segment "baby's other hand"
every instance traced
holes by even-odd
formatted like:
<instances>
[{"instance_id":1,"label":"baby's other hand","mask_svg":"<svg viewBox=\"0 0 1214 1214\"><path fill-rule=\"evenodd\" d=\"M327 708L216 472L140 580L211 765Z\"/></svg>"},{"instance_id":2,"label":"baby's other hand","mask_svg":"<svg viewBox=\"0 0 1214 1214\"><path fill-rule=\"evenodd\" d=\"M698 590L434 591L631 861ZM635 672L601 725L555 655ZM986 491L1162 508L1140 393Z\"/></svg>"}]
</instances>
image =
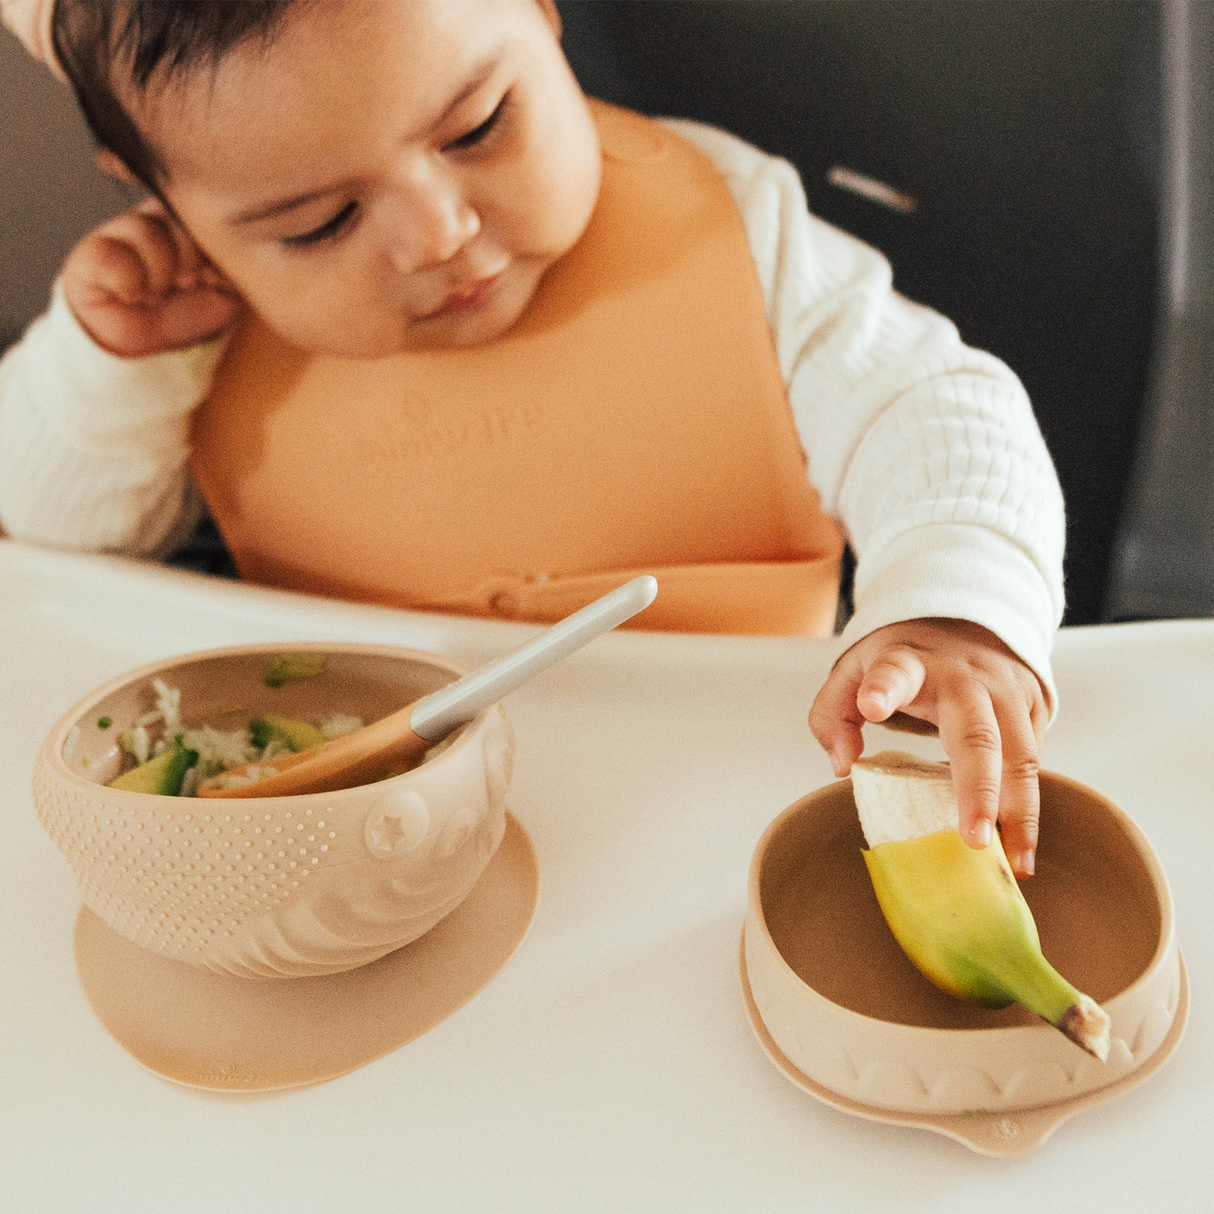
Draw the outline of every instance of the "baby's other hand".
<instances>
[{"instance_id":1,"label":"baby's other hand","mask_svg":"<svg viewBox=\"0 0 1214 1214\"><path fill-rule=\"evenodd\" d=\"M835 774L845 776L863 751L862 724L885 721L897 711L935 725L950 760L958 793L961 837L978 848L991 841L996 820L1001 823L1003 846L1018 877L1033 874L1039 811L1037 774L1041 741L1047 716L1044 694L1037 676L993 633L966 620L918 619L880 628L853 645L837 662L812 705L809 721L813 734L830 755Z\"/></svg>"},{"instance_id":2,"label":"baby's other hand","mask_svg":"<svg viewBox=\"0 0 1214 1214\"><path fill-rule=\"evenodd\" d=\"M149 199L85 236L67 257L61 274L65 299L74 316L98 345L119 357L134 358L184 348L216 336L233 320L240 303L237 293L158 200Z\"/></svg>"}]
</instances>

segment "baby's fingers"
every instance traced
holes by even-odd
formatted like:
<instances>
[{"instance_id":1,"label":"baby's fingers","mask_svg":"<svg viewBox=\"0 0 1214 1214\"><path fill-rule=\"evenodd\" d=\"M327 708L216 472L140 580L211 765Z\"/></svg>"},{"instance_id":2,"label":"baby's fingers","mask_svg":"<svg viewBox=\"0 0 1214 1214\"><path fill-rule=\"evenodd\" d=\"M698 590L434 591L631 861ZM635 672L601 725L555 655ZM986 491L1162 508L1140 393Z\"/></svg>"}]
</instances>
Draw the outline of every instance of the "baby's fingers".
<instances>
[{"instance_id":1,"label":"baby's fingers","mask_svg":"<svg viewBox=\"0 0 1214 1214\"><path fill-rule=\"evenodd\" d=\"M952 694L940 697L938 720L940 740L950 760L959 803L959 826L961 835L970 846L977 848L985 847L993 840L995 824L999 813L1003 759L1001 733L988 690L980 683L966 679L959 681Z\"/></svg>"},{"instance_id":2,"label":"baby's fingers","mask_svg":"<svg viewBox=\"0 0 1214 1214\"><path fill-rule=\"evenodd\" d=\"M858 708L866 720L877 722L885 721L897 710L905 708L917 698L926 678L926 669L922 660L912 649L902 646L893 646L883 650L878 658L867 669L857 691L856 698Z\"/></svg>"},{"instance_id":3,"label":"baby's fingers","mask_svg":"<svg viewBox=\"0 0 1214 1214\"><path fill-rule=\"evenodd\" d=\"M84 239L73 252L65 266L65 286L69 280L81 289L110 292L116 300L129 304L147 304L158 300L173 289L179 266L178 248L166 218L135 210L121 215Z\"/></svg>"},{"instance_id":4,"label":"baby's fingers","mask_svg":"<svg viewBox=\"0 0 1214 1214\"><path fill-rule=\"evenodd\" d=\"M172 287L180 291L191 291L198 287L209 288L225 288L226 281L210 262L194 241L158 199L149 198L136 208L135 215L161 238L167 240L171 259L165 263L171 271L171 281L165 289Z\"/></svg>"},{"instance_id":5,"label":"baby's fingers","mask_svg":"<svg viewBox=\"0 0 1214 1214\"><path fill-rule=\"evenodd\" d=\"M145 262L128 242L109 236L99 236L73 266L66 267L71 274L69 282L69 303L71 299L70 287L74 285L88 303L102 303L112 300L130 306L135 306L147 297L149 278Z\"/></svg>"},{"instance_id":6,"label":"baby's fingers","mask_svg":"<svg viewBox=\"0 0 1214 1214\"><path fill-rule=\"evenodd\" d=\"M1038 741L1027 711L1015 711L1001 715L1000 721L1003 744L1003 763L999 815L1002 832L1002 843L1012 868L1017 876L1031 876L1034 871L1040 806L1038 778L1039 762Z\"/></svg>"}]
</instances>

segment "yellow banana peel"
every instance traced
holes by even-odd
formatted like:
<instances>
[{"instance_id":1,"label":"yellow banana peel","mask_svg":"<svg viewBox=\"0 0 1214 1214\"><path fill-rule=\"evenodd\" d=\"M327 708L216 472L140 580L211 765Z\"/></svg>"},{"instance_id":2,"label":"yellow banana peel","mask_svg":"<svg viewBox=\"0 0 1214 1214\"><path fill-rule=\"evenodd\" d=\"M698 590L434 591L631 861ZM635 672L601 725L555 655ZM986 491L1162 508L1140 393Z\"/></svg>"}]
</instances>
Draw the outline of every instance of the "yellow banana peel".
<instances>
[{"instance_id":1,"label":"yellow banana peel","mask_svg":"<svg viewBox=\"0 0 1214 1214\"><path fill-rule=\"evenodd\" d=\"M1037 928L998 838L984 850L969 848L954 825L905 838L887 838L889 824L903 809L896 806L898 783L918 780L918 787L906 793L907 798L929 795L942 804L952 793L951 777L941 781L941 768L947 773L947 764L922 764L901 754L881 768L876 812L881 821L874 825L873 781L867 778L887 755L859 761L868 769L854 784L866 835L885 838L863 854L881 910L900 946L924 976L949 994L994 1009L1017 1001L1059 1029L1084 1050L1103 1061L1109 1056L1110 1020L1102 1008L1058 973L1042 954Z\"/></svg>"}]
</instances>

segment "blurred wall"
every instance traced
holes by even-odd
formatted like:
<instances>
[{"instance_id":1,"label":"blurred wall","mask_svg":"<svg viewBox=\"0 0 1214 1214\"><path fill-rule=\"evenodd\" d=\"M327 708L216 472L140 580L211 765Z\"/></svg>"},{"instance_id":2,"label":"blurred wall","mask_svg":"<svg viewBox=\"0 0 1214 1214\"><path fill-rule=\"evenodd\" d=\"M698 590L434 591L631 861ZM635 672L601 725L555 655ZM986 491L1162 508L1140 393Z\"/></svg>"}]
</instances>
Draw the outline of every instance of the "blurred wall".
<instances>
[{"instance_id":1,"label":"blurred wall","mask_svg":"<svg viewBox=\"0 0 1214 1214\"><path fill-rule=\"evenodd\" d=\"M1112 619L1214 615L1214 4L1207 0L1164 0L1163 222L1161 305L1145 419L1138 448L1135 481L1122 521L1105 616Z\"/></svg>"},{"instance_id":2,"label":"blurred wall","mask_svg":"<svg viewBox=\"0 0 1214 1214\"><path fill-rule=\"evenodd\" d=\"M67 250L90 228L129 205L129 192L94 168L91 140L69 88L58 83L45 68L32 61L14 37L0 29L0 347L17 334L45 307L50 287Z\"/></svg>"}]
</instances>

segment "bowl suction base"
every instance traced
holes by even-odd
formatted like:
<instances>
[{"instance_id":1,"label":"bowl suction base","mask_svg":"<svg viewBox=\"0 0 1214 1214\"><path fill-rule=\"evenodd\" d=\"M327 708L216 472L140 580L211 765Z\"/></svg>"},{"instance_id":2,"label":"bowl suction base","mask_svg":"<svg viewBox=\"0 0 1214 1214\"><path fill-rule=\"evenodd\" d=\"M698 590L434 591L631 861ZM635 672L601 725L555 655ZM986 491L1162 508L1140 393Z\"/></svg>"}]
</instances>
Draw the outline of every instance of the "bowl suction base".
<instances>
[{"instance_id":1,"label":"bowl suction base","mask_svg":"<svg viewBox=\"0 0 1214 1214\"><path fill-rule=\"evenodd\" d=\"M299 1087L335 1078L390 1053L443 1021L477 994L506 964L530 929L538 897L538 867L530 838L509 812L504 839L467 898L424 936L376 961L341 973L310 977L259 980L223 975L159 956L121 937L86 907L81 907L74 934L76 966L86 997L104 1027L140 1064L159 1076L190 1087L227 1092L257 1092Z\"/></svg>"},{"instance_id":2,"label":"bowl suction base","mask_svg":"<svg viewBox=\"0 0 1214 1214\"><path fill-rule=\"evenodd\" d=\"M978 1112L948 1115L898 1111L864 1104L838 1094L806 1076L784 1054L768 1032L752 996L747 972L744 935L740 961L741 984L749 1022L758 1042L776 1068L795 1085L829 1106L865 1119L890 1124L922 1128L950 1137L981 1154L1005 1158L1027 1154L1045 1141L1055 1129L1080 1112L1114 1098L1143 1082L1171 1056L1183 1036L1189 1009L1188 983L1183 957L1179 957L1180 991L1171 1028L1161 1045L1143 1064L1117 1082L1076 1097L1043 1106L1010 1112Z\"/></svg>"}]
</instances>

